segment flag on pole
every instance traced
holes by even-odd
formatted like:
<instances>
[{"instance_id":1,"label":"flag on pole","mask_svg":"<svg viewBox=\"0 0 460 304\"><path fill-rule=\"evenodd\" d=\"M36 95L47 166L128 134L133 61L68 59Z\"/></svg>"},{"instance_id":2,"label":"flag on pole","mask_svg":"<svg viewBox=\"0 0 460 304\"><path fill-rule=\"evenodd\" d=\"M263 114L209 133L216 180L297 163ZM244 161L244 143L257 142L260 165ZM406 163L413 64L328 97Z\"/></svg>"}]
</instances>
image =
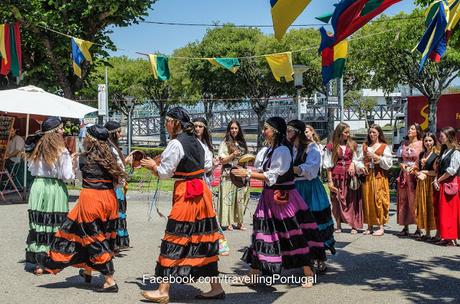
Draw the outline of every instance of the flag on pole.
<instances>
[{"instance_id":1,"label":"flag on pole","mask_svg":"<svg viewBox=\"0 0 460 304\"><path fill-rule=\"evenodd\" d=\"M89 50L89 48L94 44L91 42L87 41L73 37L71 39L72 52L73 68L74 72L78 77L82 78L82 72L81 68L82 64L85 60L89 62L90 64L92 61L91 54Z\"/></svg>"},{"instance_id":2,"label":"flag on pole","mask_svg":"<svg viewBox=\"0 0 460 304\"><path fill-rule=\"evenodd\" d=\"M221 66L230 71L235 74L238 70L240 66L240 63L238 58L207 58L207 60L211 63L216 66Z\"/></svg>"},{"instance_id":3,"label":"flag on pole","mask_svg":"<svg viewBox=\"0 0 460 304\"><path fill-rule=\"evenodd\" d=\"M168 57L158 55L150 54L149 55L149 59L151 66L154 78L157 79L164 81L169 79L170 78L170 74L168 62Z\"/></svg>"},{"instance_id":4,"label":"flag on pole","mask_svg":"<svg viewBox=\"0 0 460 304\"><path fill-rule=\"evenodd\" d=\"M321 38L320 52L327 47L331 47L350 36L378 15L394 4L402 0L342 0L338 3L334 4L335 8L334 13L323 16L317 18L322 21L330 21L334 31L334 35L329 36L323 26L320 30Z\"/></svg>"},{"instance_id":5,"label":"flag on pole","mask_svg":"<svg viewBox=\"0 0 460 304\"><path fill-rule=\"evenodd\" d=\"M292 62L292 52L284 52L286 53L281 53L268 55L264 55L267 61L275 78L279 82L281 82L281 77L284 77L285 81L288 82L293 81L293 77L294 73Z\"/></svg>"},{"instance_id":6,"label":"flag on pole","mask_svg":"<svg viewBox=\"0 0 460 304\"><path fill-rule=\"evenodd\" d=\"M446 32L448 23L449 13L449 9L447 1L443 0L439 0L432 3L427 9L426 30L422 38L414 50L417 49L422 55L422 57L419 66L419 72L421 72L428 58L429 58L438 63L446 51L447 45Z\"/></svg>"},{"instance_id":7,"label":"flag on pole","mask_svg":"<svg viewBox=\"0 0 460 304\"><path fill-rule=\"evenodd\" d=\"M19 22L12 24L4 24L0 29L0 55L2 58L1 62L0 74L7 75L11 72L12 76L18 77L21 75L22 69L22 54L21 45L20 26Z\"/></svg>"},{"instance_id":8,"label":"flag on pole","mask_svg":"<svg viewBox=\"0 0 460 304\"><path fill-rule=\"evenodd\" d=\"M346 59L348 55L348 40L343 40L336 45L331 48L325 48L322 52L322 71L323 85L328 85L329 81L335 78L341 78L343 75L345 67Z\"/></svg>"},{"instance_id":9,"label":"flag on pole","mask_svg":"<svg viewBox=\"0 0 460 304\"><path fill-rule=\"evenodd\" d=\"M270 0L272 17L275 34L275 38L280 41L286 32L288 28L303 11L306 7L312 0Z\"/></svg>"}]
</instances>

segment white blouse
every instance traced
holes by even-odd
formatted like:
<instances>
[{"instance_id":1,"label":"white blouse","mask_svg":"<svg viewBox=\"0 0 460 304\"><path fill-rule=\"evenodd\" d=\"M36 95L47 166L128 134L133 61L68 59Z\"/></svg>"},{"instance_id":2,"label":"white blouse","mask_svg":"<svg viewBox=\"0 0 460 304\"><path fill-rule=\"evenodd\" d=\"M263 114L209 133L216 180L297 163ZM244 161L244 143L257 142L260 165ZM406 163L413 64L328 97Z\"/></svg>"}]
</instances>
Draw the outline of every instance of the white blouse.
<instances>
[{"instance_id":1,"label":"white blouse","mask_svg":"<svg viewBox=\"0 0 460 304\"><path fill-rule=\"evenodd\" d=\"M300 177L296 177L295 180L313 180L318 176L321 165L321 152L319 146L315 143L310 143L307 148L307 156L305 162L299 166L301 172ZM293 152L293 158L296 159L297 153L297 149L298 148L294 147Z\"/></svg>"},{"instance_id":2,"label":"white blouse","mask_svg":"<svg viewBox=\"0 0 460 304\"><path fill-rule=\"evenodd\" d=\"M388 170L392 167L393 163L393 158L391 150L389 146L387 145L384 150L383 154L380 158L379 163L380 167L384 170ZM365 167L364 162L364 153L362 149L361 148L361 152L356 163L355 164L358 169L362 169ZM375 151L372 147L368 147L368 151L375 153ZM372 167L373 163L373 162L369 163Z\"/></svg>"},{"instance_id":3,"label":"white blouse","mask_svg":"<svg viewBox=\"0 0 460 304\"><path fill-rule=\"evenodd\" d=\"M329 149L325 149L323 161L323 167L327 170L332 169L335 165L332 158L332 151L329 151ZM353 159L352 162L356 165L354 166L358 165L359 157L357 152L355 151L353 155ZM341 149L344 154L346 150L346 146L340 146Z\"/></svg>"},{"instance_id":4,"label":"white blouse","mask_svg":"<svg viewBox=\"0 0 460 304\"><path fill-rule=\"evenodd\" d=\"M457 173L460 167L460 153L458 150L454 150L454 152L453 152L449 167L447 169L447 173L451 176L455 176ZM441 159L444 159L448 153L449 152L447 152L442 155Z\"/></svg>"},{"instance_id":5,"label":"white blouse","mask_svg":"<svg viewBox=\"0 0 460 304\"><path fill-rule=\"evenodd\" d=\"M271 150L273 148L262 148L258 153L256 157L255 164L257 171L263 173L267 180L265 181L268 186L271 186L275 184L279 176L285 174L290 168L292 164L292 156L290 151L288 147L284 146L278 146L273 152L271 159L270 167L264 173L263 165L267 162L268 158L264 158L266 152Z\"/></svg>"},{"instance_id":6,"label":"white blouse","mask_svg":"<svg viewBox=\"0 0 460 304\"><path fill-rule=\"evenodd\" d=\"M38 161L33 162L29 162L28 168L32 176L39 177L44 177L55 178L66 181L74 179L75 175L73 171L72 160L69 152L66 148L60 155L58 159L55 163L50 166L40 158Z\"/></svg>"},{"instance_id":7,"label":"white blouse","mask_svg":"<svg viewBox=\"0 0 460 304\"><path fill-rule=\"evenodd\" d=\"M205 152L205 167L204 165L205 173L206 173L210 172L213 168L213 161L212 163L213 157L213 153L205 143L200 140L199 141L203 148Z\"/></svg>"},{"instance_id":8,"label":"white blouse","mask_svg":"<svg viewBox=\"0 0 460 304\"><path fill-rule=\"evenodd\" d=\"M162 152L160 165L157 168L158 175L160 179L164 179L171 178L174 174L178 165L182 159L185 155L184 149L181 143L176 139L172 139L168 144L165 150ZM211 164L212 169L212 155L210 159L210 154L205 152L205 172L208 165ZM198 139L195 139L199 142L203 145Z\"/></svg>"}]
</instances>

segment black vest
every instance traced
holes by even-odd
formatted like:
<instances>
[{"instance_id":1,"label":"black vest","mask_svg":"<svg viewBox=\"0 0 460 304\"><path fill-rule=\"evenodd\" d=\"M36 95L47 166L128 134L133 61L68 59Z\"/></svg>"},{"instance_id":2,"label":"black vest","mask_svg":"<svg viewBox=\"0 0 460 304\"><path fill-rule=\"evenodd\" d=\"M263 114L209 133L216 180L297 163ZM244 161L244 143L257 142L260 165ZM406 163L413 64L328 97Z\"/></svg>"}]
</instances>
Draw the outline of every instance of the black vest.
<instances>
[{"instance_id":1,"label":"black vest","mask_svg":"<svg viewBox=\"0 0 460 304\"><path fill-rule=\"evenodd\" d=\"M446 173L448 168L449 168L453 154L454 154L455 149L452 149L444 151L444 155L445 153L446 155L443 159L441 154L440 158L439 171L439 176L441 176ZM457 174L458 176L458 171Z\"/></svg>"},{"instance_id":2,"label":"black vest","mask_svg":"<svg viewBox=\"0 0 460 304\"><path fill-rule=\"evenodd\" d=\"M202 146L196 137L193 135L185 133L180 133L176 138L181 144L183 148L184 152L184 156L179 163L174 174L173 178L181 178L188 179L201 178L204 174L205 156L205 152Z\"/></svg>"},{"instance_id":3,"label":"black vest","mask_svg":"<svg viewBox=\"0 0 460 304\"><path fill-rule=\"evenodd\" d=\"M79 161L79 166L82 173L83 180L82 185L83 188L102 190L113 189L114 187L113 185L114 183L112 175L104 168L95 162L88 162L86 156L80 156Z\"/></svg>"},{"instance_id":4,"label":"black vest","mask_svg":"<svg viewBox=\"0 0 460 304\"><path fill-rule=\"evenodd\" d=\"M291 163L288 171L282 175L280 175L277 179L276 183L274 185L270 186L265 185L264 187L267 188L277 190L290 190L295 188L295 184L294 183L286 185L280 185L280 184L294 181L295 176L293 168L292 153L291 155ZM273 149L269 148L265 153L264 158L265 164L264 162L263 169L264 171L268 171L270 167L271 163L271 159L276 148Z\"/></svg>"},{"instance_id":5,"label":"black vest","mask_svg":"<svg viewBox=\"0 0 460 304\"><path fill-rule=\"evenodd\" d=\"M430 171L434 170L434 165L436 161L438 156L437 154L433 152L427 160L426 159L425 166L422 166L422 161L424 154L424 152L421 152L419 156L419 166L420 170L426 170Z\"/></svg>"},{"instance_id":6,"label":"black vest","mask_svg":"<svg viewBox=\"0 0 460 304\"><path fill-rule=\"evenodd\" d=\"M293 166L299 166L305 163L306 159L307 159L308 153L305 151L305 153L303 153L304 151L299 151L298 149L296 156L295 160L294 158ZM295 177L303 177L296 174L295 173ZM320 174L321 167L318 172L318 177ZM307 145L306 150L308 150L308 146ZM302 154L304 155L301 155Z\"/></svg>"}]
</instances>

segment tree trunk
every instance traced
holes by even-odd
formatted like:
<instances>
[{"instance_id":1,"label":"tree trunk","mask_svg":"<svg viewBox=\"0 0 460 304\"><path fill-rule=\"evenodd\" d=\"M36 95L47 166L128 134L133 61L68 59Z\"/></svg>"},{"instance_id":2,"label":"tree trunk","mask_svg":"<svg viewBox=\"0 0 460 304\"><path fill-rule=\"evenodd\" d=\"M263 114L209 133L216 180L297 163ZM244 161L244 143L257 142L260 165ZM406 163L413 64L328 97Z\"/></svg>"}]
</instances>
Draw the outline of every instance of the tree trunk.
<instances>
[{"instance_id":1,"label":"tree trunk","mask_svg":"<svg viewBox=\"0 0 460 304\"><path fill-rule=\"evenodd\" d=\"M166 115L169 108L169 105L165 104L165 102L161 101L159 101L157 105L158 109L159 109L160 119L160 146L164 147L165 145L166 147L166 131L165 127Z\"/></svg>"},{"instance_id":2,"label":"tree trunk","mask_svg":"<svg viewBox=\"0 0 460 304\"><path fill-rule=\"evenodd\" d=\"M429 131L435 134L436 134L437 122L437 117L436 112L438 103L440 99L440 96L436 97L428 98L429 114Z\"/></svg>"},{"instance_id":3,"label":"tree trunk","mask_svg":"<svg viewBox=\"0 0 460 304\"><path fill-rule=\"evenodd\" d=\"M64 69L59 65L58 61L53 52L53 48L50 41L45 35L40 38L45 46L46 53L50 59L51 66L58 78L59 85L63 91L64 97L70 99L75 100L75 93L72 88L72 86L69 80L65 74L66 69Z\"/></svg>"},{"instance_id":4,"label":"tree trunk","mask_svg":"<svg viewBox=\"0 0 460 304\"><path fill-rule=\"evenodd\" d=\"M212 121L213 117L212 113L213 111L214 101L203 101L203 104L205 113L205 117L207 121L209 129L212 130Z\"/></svg>"},{"instance_id":5,"label":"tree trunk","mask_svg":"<svg viewBox=\"0 0 460 304\"><path fill-rule=\"evenodd\" d=\"M266 115L268 104L268 98L258 100L254 101L251 100L251 105L256 114L258 118L257 142L257 152L263 145L264 139L262 134L263 126L266 120Z\"/></svg>"}]
</instances>

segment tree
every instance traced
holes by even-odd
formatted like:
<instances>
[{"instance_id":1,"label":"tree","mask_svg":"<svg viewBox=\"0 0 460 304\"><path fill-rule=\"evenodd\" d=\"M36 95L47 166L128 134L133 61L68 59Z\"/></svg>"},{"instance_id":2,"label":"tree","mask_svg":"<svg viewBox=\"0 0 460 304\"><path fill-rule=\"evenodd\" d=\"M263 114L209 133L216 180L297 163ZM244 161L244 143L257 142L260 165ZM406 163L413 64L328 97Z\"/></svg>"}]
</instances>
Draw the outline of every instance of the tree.
<instances>
[{"instance_id":1,"label":"tree","mask_svg":"<svg viewBox=\"0 0 460 304\"><path fill-rule=\"evenodd\" d=\"M428 60L423 70L419 74L419 63L421 55L416 51L410 52L418 43L424 32L424 17L421 11L417 9L410 14L402 13L393 17L382 16L379 22L372 23L365 27L356 37L379 33L368 38L359 39L360 48L356 48L356 54L368 67L368 73L372 76L369 84L372 89L383 88L385 92L391 92L399 85L408 85L419 90L428 99L429 109L429 131L436 132L436 108L442 93L458 75L460 68L460 53L458 49L458 31L454 33L449 43L448 49L440 63L435 63Z\"/></svg>"},{"instance_id":2,"label":"tree","mask_svg":"<svg viewBox=\"0 0 460 304\"><path fill-rule=\"evenodd\" d=\"M344 98L344 108L353 110L354 112L358 114L359 119L365 118L365 127L369 129L369 124L368 120L369 114L375 107L377 105L377 101L374 98L366 96L362 96L359 91L348 91Z\"/></svg>"},{"instance_id":3,"label":"tree","mask_svg":"<svg viewBox=\"0 0 460 304\"><path fill-rule=\"evenodd\" d=\"M71 51L69 38L44 29L45 28L55 29L79 38L97 43L90 48L95 57L108 57L107 49L116 49L109 36L111 32L110 26L127 26L142 20L152 6L157 0L118 1L114 0L105 1L87 0L60 1L56 0L34 0L24 1L6 0L0 6L0 21L5 22L21 21L23 29L22 33L24 56L24 83L37 84L48 90L56 91L60 89L65 97L74 99L78 91L82 89L90 72L95 68L98 62L92 65L85 63L82 67L82 79L73 74L70 56Z\"/></svg>"}]
</instances>

